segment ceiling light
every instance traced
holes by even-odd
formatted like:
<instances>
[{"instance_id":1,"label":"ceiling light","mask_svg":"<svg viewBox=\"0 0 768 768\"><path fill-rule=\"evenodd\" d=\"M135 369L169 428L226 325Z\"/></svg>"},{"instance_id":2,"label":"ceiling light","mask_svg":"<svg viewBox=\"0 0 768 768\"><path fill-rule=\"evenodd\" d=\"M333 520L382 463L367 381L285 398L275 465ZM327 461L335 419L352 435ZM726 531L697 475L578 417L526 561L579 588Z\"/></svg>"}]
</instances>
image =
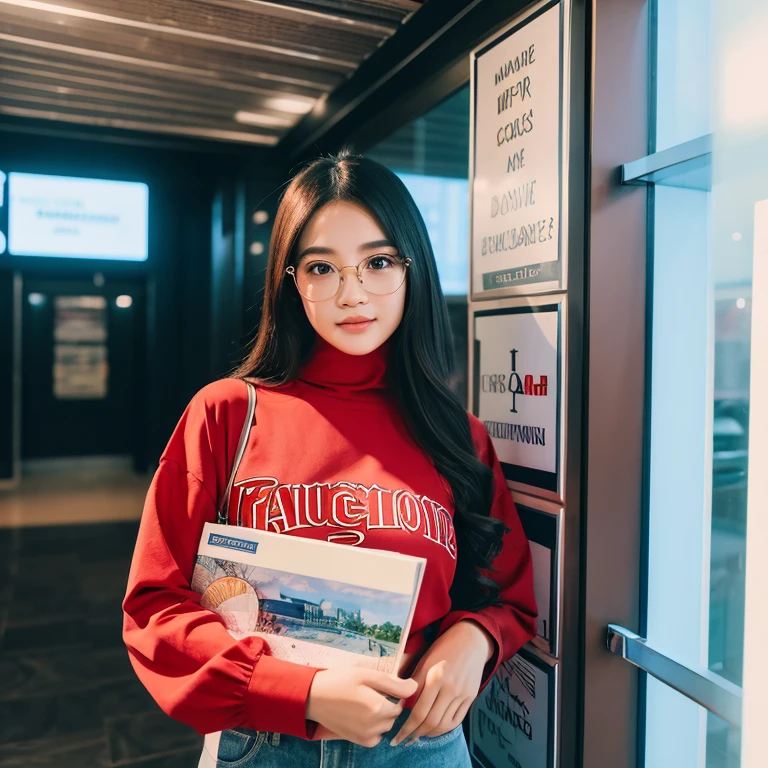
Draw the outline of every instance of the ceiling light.
<instances>
[{"instance_id":1,"label":"ceiling light","mask_svg":"<svg viewBox=\"0 0 768 768\"><path fill-rule=\"evenodd\" d=\"M303 99L296 97L287 98L279 97L265 99L264 106L273 110L292 113L301 115L305 114L311 110L315 103L315 99Z\"/></svg>"},{"instance_id":2,"label":"ceiling light","mask_svg":"<svg viewBox=\"0 0 768 768\"><path fill-rule=\"evenodd\" d=\"M263 127L290 127L293 122L284 118L244 111L237 111L234 117L235 121L242 124L253 125Z\"/></svg>"},{"instance_id":3,"label":"ceiling light","mask_svg":"<svg viewBox=\"0 0 768 768\"><path fill-rule=\"evenodd\" d=\"M744 309L746 306L746 300L743 298L738 298L736 302L736 305L738 309Z\"/></svg>"}]
</instances>

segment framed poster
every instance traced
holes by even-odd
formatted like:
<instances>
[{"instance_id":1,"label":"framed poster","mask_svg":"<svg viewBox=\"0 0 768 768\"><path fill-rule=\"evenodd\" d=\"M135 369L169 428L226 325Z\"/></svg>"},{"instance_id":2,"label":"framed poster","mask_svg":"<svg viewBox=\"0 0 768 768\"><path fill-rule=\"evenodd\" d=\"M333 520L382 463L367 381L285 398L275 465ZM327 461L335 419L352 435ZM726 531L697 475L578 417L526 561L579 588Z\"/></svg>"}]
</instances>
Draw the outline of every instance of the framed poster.
<instances>
[{"instance_id":1,"label":"framed poster","mask_svg":"<svg viewBox=\"0 0 768 768\"><path fill-rule=\"evenodd\" d=\"M108 337L107 301L105 297L94 295L77 296L59 295L54 298L54 345L53 390L55 399L105 399L108 393L108 349L106 344Z\"/></svg>"},{"instance_id":2,"label":"framed poster","mask_svg":"<svg viewBox=\"0 0 768 768\"><path fill-rule=\"evenodd\" d=\"M486 425L510 488L557 501L563 500L564 392L563 347L566 299L563 295L474 305L471 318L473 343L470 352L472 411Z\"/></svg>"},{"instance_id":3,"label":"framed poster","mask_svg":"<svg viewBox=\"0 0 768 768\"><path fill-rule=\"evenodd\" d=\"M568 106L565 69L568 58L563 31L570 25L570 0L550 1L533 5L500 33L473 51L470 57L470 246L471 296L472 300L566 290L565 238L567 215L563 179L567 179L567 143L562 126L567 124Z\"/></svg>"},{"instance_id":4,"label":"framed poster","mask_svg":"<svg viewBox=\"0 0 768 768\"><path fill-rule=\"evenodd\" d=\"M107 348L106 344L73 344L55 343L54 348L53 385L54 398L62 400L85 399L89 400L104 399L108 396L108 375Z\"/></svg>"},{"instance_id":5,"label":"framed poster","mask_svg":"<svg viewBox=\"0 0 768 768\"><path fill-rule=\"evenodd\" d=\"M515 768L555 768L557 757L557 689L558 663L543 657L524 647L517 655L503 664L472 706L470 713L470 753L474 764L483 768L499 768L506 765Z\"/></svg>"},{"instance_id":6,"label":"framed poster","mask_svg":"<svg viewBox=\"0 0 768 768\"><path fill-rule=\"evenodd\" d=\"M517 493L514 500L526 536L529 540L533 562L535 596L539 614L537 622L538 636L532 641L538 648L556 657L559 655L560 606L562 599L561 579L562 567L563 507Z\"/></svg>"}]
</instances>

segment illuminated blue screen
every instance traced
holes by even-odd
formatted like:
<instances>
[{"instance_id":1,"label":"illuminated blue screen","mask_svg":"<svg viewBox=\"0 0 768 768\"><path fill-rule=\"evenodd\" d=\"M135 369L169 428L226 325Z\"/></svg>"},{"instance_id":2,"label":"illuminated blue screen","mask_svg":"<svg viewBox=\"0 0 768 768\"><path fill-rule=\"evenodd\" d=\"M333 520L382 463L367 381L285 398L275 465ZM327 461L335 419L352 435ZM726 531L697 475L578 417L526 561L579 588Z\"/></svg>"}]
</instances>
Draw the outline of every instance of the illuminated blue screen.
<instances>
[{"instance_id":1,"label":"illuminated blue screen","mask_svg":"<svg viewBox=\"0 0 768 768\"><path fill-rule=\"evenodd\" d=\"M94 258L146 261L148 255L148 186L142 183L88 179L20 173L9 173L8 252L20 256Z\"/></svg>"},{"instance_id":2,"label":"illuminated blue screen","mask_svg":"<svg viewBox=\"0 0 768 768\"><path fill-rule=\"evenodd\" d=\"M469 247L469 188L467 179L427 176L405 173L396 173L411 194L425 221L436 259L443 293L447 295L466 295L468 291Z\"/></svg>"}]
</instances>

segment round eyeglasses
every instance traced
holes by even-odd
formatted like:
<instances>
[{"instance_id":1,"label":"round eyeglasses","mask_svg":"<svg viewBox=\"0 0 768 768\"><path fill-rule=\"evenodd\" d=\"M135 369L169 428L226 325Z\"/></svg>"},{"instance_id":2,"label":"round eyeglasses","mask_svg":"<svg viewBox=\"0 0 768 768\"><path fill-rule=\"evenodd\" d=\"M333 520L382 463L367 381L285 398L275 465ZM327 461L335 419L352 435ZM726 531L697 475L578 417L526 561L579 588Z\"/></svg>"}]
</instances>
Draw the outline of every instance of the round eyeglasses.
<instances>
[{"instance_id":1,"label":"round eyeglasses","mask_svg":"<svg viewBox=\"0 0 768 768\"><path fill-rule=\"evenodd\" d=\"M368 257L355 266L347 266L339 268L329 262L307 259L296 268L292 266L286 267L286 272L292 276L300 294L310 302L321 302L336 296L344 279L342 272L346 269L354 269L360 284L367 293L378 295L387 295L396 292L402 285L405 279L407 267L411 264L411 259L383 254L379 254Z\"/></svg>"}]
</instances>

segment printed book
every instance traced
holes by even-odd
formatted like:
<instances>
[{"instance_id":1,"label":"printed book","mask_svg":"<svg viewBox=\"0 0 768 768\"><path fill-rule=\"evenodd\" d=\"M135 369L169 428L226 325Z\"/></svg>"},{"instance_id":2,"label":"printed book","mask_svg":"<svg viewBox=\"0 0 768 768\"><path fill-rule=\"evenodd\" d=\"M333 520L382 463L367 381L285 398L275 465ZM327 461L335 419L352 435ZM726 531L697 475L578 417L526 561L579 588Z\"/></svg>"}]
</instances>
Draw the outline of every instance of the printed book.
<instances>
[{"instance_id":1,"label":"printed book","mask_svg":"<svg viewBox=\"0 0 768 768\"><path fill-rule=\"evenodd\" d=\"M236 638L254 635L263 636L273 657L322 668L346 665L364 666L397 675L416 604L426 560L411 556L235 526L207 523L204 528L192 577L192 588L201 594L201 606L220 614L228 631Z\"/></svg>"}]
</instances>

